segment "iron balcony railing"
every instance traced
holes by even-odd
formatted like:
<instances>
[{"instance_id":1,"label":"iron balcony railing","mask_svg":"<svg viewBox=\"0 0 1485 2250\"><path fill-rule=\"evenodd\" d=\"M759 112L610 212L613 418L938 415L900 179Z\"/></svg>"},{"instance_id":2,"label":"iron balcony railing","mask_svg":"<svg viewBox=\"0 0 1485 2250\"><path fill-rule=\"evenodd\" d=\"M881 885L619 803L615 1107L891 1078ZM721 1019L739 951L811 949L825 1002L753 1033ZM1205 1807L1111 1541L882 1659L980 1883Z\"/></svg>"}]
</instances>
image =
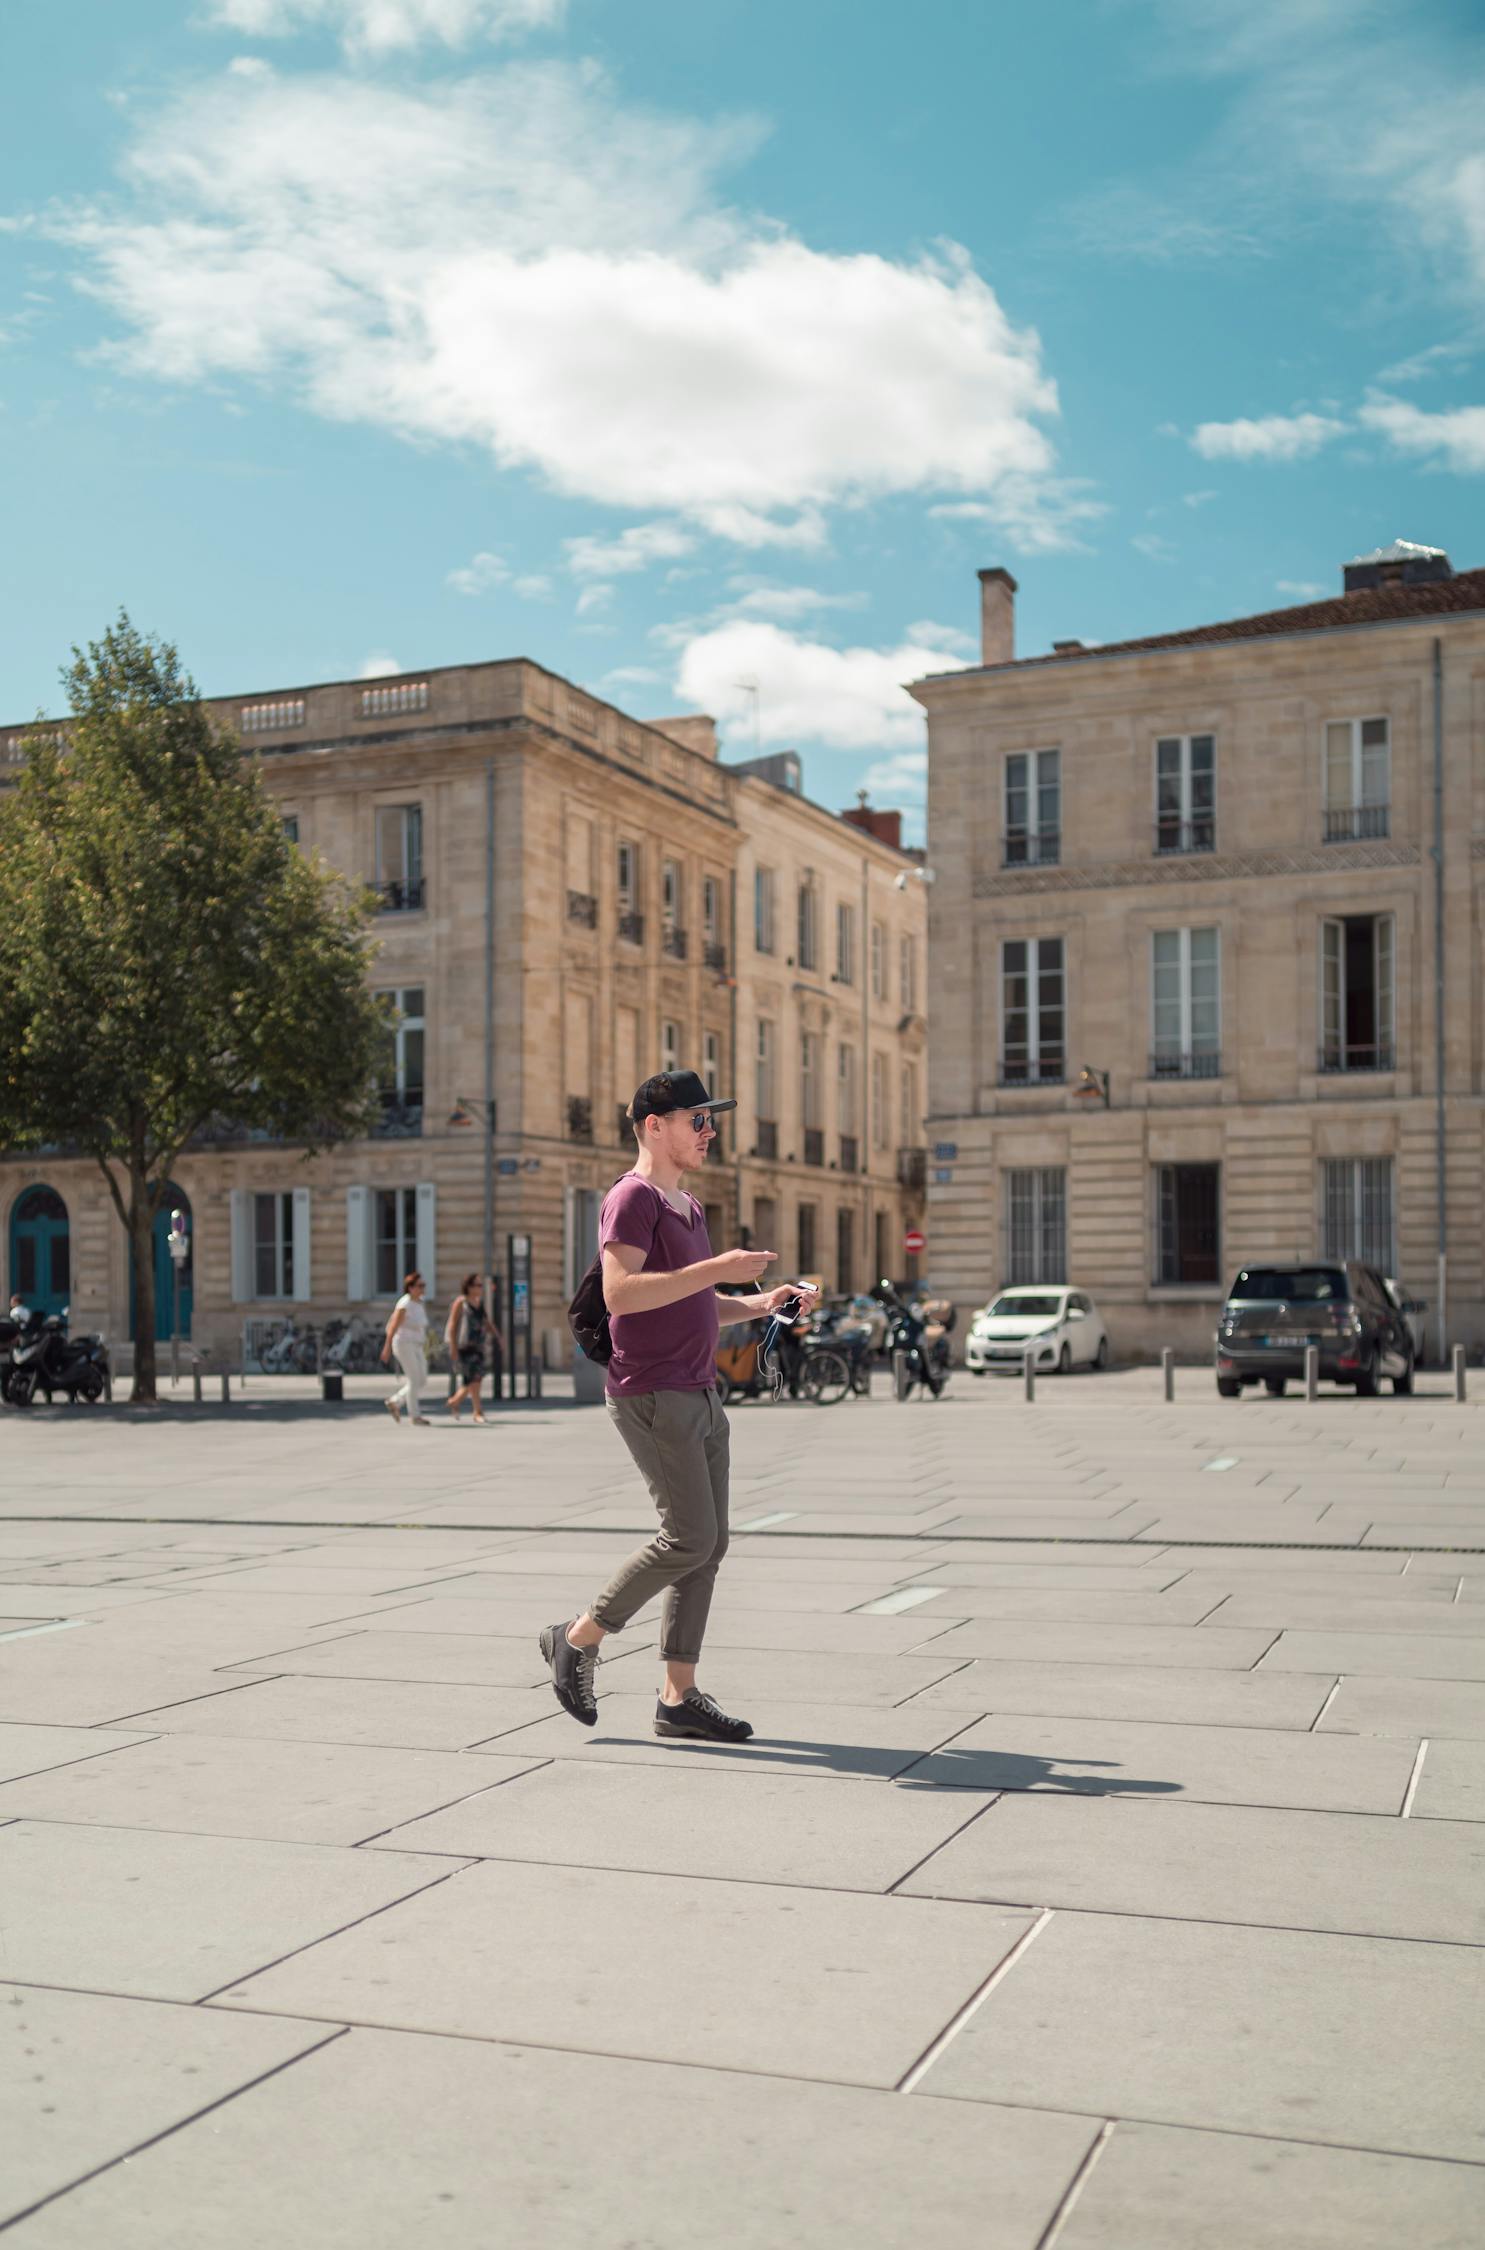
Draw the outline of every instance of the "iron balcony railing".
<instances>
[{"instance_id":1,"label":"iron balcony railing","mask_svg":"<svg viewBox=\"0 0 1485 2250\"><path fill-rule=\"evenodd\" d=\"M859 1158L859 1140L853 1135L842 1135L840 1141L840 1170L847 1173L854 1173L858 1170Z\"/></svg>"},{"instance_id":2,"label":"iron balcony railing","mask_svg":"<svg viewBox=\"0 0 1485 2250\"><path fill-rule=\"evenodd\" d=\"M679 960L687 959L688 935L685 929L672 925L667 925L663 931L662 946L666 955Z\"/></svg>"},{"instance_id":3,"label":"iron balcony railing","mask_svg":"<svg viewBox=\"0 0 1485 2250\"><path fill-rule=\"evenodd\" d=\"M998 1080L1002 1087L1051 1084L1061 1083L1065 1077L1065 1060L1059 1053L1031 1058L1023 1057L1003 1059Z\"/></svg>"},{"instance_id":4,"label":"iron balcony railing","mask_svg":"<svg viewBox=\"0 0 1485 2250\"><path fill-rule=\"evenodd\" d=\"M573 1141L592 1144L593 1136L592 1102L588 1097L568 1096L566 1104L566 1117L567 1137Z\"/></svg>"},{"instance_id":5,"label":"iron balcony railing","mask_svg":"<svg viewBox=\"0 0 1485 2250\"><path fill-rule=\"evenodd\" d=\"M822 1129L812 1128L805 1128L803 1134L803 1145L804 1162L807 1166L820 1167L824 1165L824 1134Z\"/></svg>"},{"instance_id":6,"label":"iron balcony railing","mask_svg":"<svg viewBox=\"0 0 1485 2250\"><path fill-rule=\"evenodd\" d=\"M910 1192L922 1192L926 1187L927 1163L927 1149L920 1147L908 1147L897 1150L896 1170L898 1185Z\"/></svg>"},{"instance_id":7,"label":"iron balcony railing","mask_svg":"<svg viewBox=\"0 0 1485 2250\"><path fill-rule=\"evenodd\" d=\"M1155 825L1155 852L1161 856L1173 856L1212 852L1215 848L1215 816L1207 813L1186 821L1174 816L1158 816Z\"/></svg>"},{"instance_id":8,"label":"iron balcony railing","mask_svg":"<svg viewBox=\"0 0 1485 2250\"><path fill-rule=\"evenodd\" d=\"M1389 1071L1395 1067L1395 1053L1391 1043L1350 1044L1326 1043L1319 1050L1318 1067L1322 1074Z\"/></svg>"},{"instance_id":9,"label":"iron balcony railing","mask_svg":"<svg viewBox=\"0 0 1485 2250\"><path fill-rule=\"evenodd\" d=\"M1221 1059L1219 1050L1190 1051L1158 1051L1150 1056L1149 1078L1160 1080L1213 1080L1221 1075Z\"/></svg>"},{"instance_id":10,"label":"iron balcony railing","mask_svg":"<svg viewBox=\"0 0 1485 2250\"><path fill-rule=\"evenodd\" d=\"M778 1156L778 1124L775 1120L758 1119L756 1126L756 1156L768 1160L776 1160Z\"/></svg>"},{"instance_id":11,"label":"iron balcony railing","mask_svg":"<svg viewBox=\"0 0 1485 2250\"><path fill-rule=\"evenodd\" d=\"M618 917L617 934L620 939L636 945L641 945L644 940L645 923L643 914L632 911L621 911Z\"/></svg>"},{"instance_id":12,"label":"iron balcony railing","mask_svg":"<svg viewBox=\"0 0 1485 2250\"><path fill-rule=\"evenodd\" d=\"M422 1087L409 1087L401 1090L382 1090L382 1113L372 1127L371 1138L390 1138L417 1137L422 1135L424 1104Z\"/></svg>"},{"instance_id":13,"label":"iron balcony railing","mask_svg":"<svg viewBox=\"0 0 1485 2250\"><path fill-rule=\"evenodd\" d=\"M1324 842L1330 842L1387 838L1390 832L1390 805L1364 805L1326 810L1324 816Z\"/></svg>"},{"instance_id":14,"label":"iron balcony railing","mask_svg":"<svg viewBox=\"0 0 1485 2250\"><path fill-rule=\"evenodd\" d=\"M705 944L703 951L703 964L706 969L719 973L725 972L728 958L726 946L716 941L710 941Z\"/></svg>"},{"instance_id":15,"label":"iron balcony railing","mask_svg":"<svg viewBox=\"0 0 1485 2250\"><path fill-rule=\"evenodd\" d=\"M595 895L570 888L567 893L567 917L569 921L593 929L597 928L598 902Z\"/></svg>"},{"instance_id":16,"label":"iron balcony railing","mask_svg":"<svg viewBox=\"0 0 1485 2250\"><path fill-rule=\"evenodd\" d=\"M381 879L372 886L380 902L379 910L384 913L421 910L425 902L425 883L423 877Z\"/></svg>"},{"instance_id":17,"label":"iron balcony railing","mask_svg":"<svg viewBox=\"0 0 1485 2250\"><path fill-rule=\"evenodd\" d=\"M1054 864L1060 862L1060 826L1008 829L1002 840L1002 863L1005 867Z\"/></svg>"}]
</instances>

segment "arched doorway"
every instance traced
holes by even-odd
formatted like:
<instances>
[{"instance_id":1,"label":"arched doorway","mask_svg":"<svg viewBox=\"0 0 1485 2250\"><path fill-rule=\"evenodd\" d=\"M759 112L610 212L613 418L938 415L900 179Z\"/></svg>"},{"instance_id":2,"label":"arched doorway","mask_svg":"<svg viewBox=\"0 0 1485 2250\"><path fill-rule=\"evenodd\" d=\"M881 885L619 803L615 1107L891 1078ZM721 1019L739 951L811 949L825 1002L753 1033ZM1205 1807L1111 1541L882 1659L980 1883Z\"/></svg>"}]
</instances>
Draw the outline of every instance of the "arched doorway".
<instances>
[{"instance_id":1,"label":"arched doorway","mask_svg":"<svg viewBox=\"0 0 1485 2250\"><path fill-rule=\"evenodd\" d=\"M189 1338L192 1332L194 1235L189 1198L174 1183L170 1183L153 1223L152 1238L155 1303L154 1331L157 1342L171 1339L173 1312L178 1316L178 1333L183 1340ZM179 1269L177 1302L173 1304L172 1293L177 1284L168 1245L171 1211L181 1209L187 1218L187 1254ZM130 1340L137 1336L137 1297L135 1267L131 1248L130 1273Z\"/></svg>"},{"instance_id":2,"label":"arched doorway","mask_svg":"<svg viewBox=\"0 0 1485 2250\"><path fill-rule=\"evenodd\" d=\"M70 1228L66 1206L59 1194L47 1185L35 1185L23 1191L13 1207L10 1230L9 1271L11 1293L19 1292L29 1309L45 1314L60 1313L69 1301L71 1286L70 1259Z\"/></svg>"}]
</instances>

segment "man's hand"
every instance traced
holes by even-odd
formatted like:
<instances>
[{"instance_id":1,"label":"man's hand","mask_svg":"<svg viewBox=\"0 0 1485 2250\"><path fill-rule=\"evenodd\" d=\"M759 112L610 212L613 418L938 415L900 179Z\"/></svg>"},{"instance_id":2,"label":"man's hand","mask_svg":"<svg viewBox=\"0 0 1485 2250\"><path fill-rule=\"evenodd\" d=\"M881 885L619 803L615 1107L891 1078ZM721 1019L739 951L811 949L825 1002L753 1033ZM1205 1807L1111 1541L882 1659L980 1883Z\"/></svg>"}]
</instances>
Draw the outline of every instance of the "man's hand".
<instances>
[{"instance_id":1,"label":"man's hand","mask_svg":"<svg viewBox=\"0 0 1485 2250\"><path fill-rule=\"evenodd\" d=\"M813 1285L800 1282L782 1284L767 1292L761 1294L750 1302L759 1315L773 1314L792 1299L797 1299L802 1314L811 1312L820 1293Z\"/></svg>"},{"instance_id":2,"label":"man's hand","mask_svg":"<svg viewBox=\"0 0 1485 2250\"><path fill-rule=\"evenodd\" d=\"M713 1261L715 1279L723 1285L749 1282L758 1278L775 1259L777 1254L771 1251L744 1250L740 1248L718 1254Z\"/></svg>"}]
</instances>

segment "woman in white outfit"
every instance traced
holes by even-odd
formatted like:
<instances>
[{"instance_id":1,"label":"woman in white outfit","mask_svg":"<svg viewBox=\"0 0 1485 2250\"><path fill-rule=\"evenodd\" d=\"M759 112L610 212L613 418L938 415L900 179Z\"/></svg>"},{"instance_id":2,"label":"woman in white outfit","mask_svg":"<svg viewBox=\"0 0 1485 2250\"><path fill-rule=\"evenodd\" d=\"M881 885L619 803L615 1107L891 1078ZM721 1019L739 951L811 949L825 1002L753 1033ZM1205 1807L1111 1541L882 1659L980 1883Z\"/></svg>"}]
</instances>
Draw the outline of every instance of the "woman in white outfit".
<instances>
[{"instance_id":1,"label":"woman in white outfit","mask_svg":"<svg viewBox=\"0 0 1485 2250\"><path fill-rule=\"evenodd\" d=\"M415 1423L426 1425L428 1418L420 1411L422 1396L427 1384L426 1344L428 1317L423 1301L427 1287L421 1274L413 1270L405 1276L403 1293L398 1299L389 1318L380 1358L386 1363L394 1355L404 1380L384 1401L395 1422L400 1422L402 1408L405 1403Z\"/></svg>"}]
</instances>

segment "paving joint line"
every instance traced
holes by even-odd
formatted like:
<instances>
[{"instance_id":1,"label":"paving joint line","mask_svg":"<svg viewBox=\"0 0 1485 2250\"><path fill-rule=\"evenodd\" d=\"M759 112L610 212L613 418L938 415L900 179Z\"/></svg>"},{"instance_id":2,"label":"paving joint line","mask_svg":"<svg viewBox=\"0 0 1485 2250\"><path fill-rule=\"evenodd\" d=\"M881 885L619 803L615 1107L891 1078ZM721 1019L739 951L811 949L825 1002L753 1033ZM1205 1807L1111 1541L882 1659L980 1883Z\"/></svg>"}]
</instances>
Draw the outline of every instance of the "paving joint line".
<instances>
[{"instance_id":1,"label":"paving joint line","mask_svg":"<svg viewBox=\"0 0 1485 2250\"><path fill-rule=\"evenodd\" d=\"M1105 2119L1085 2153L1067 2188L1052 2215L1047 2227L1038 2238L1033 2250L1053 2250L1087 2182L1089 2176L1114 2130L1114 2119Z\"/></svg>"},{"instance_id":2,"label":"paving joint line","mask_svg":"<svg viewBox=\"0 0 1485 2250\"><path fill-rule=\"evenodd\" d=\"M988 1798L986 1803L977 1807L954 1829L937 1843L888 1887L885 1896L901 1895L901 1887L950 1844L963 1835L967 1828L986 1815L1000 1800L999 1792Z\"/></svg>"},{"instance_id":3,"label":"paving joint line","mask_svg":"<svg viewBox=\"0 0 1485 2250\"><path fill-rule=\"evenodd\" d=\"M892 2089L900 2094L911 2094L996 1987L1008 1974L1052 1918L1052 1909L1044 1907L1002 1959Z\"/></svg>"},{"instance_id":4,"label":"paving joint line","mask_svg":"<svg viewBox=\"0 0 1485 2250\"><path fill-rule=\"evenodd\" d=\"M200 2009L217 2002L222 1994L229 1992L237 1985L251 1982L298 1956L310 1952L442 1884L480 1862L466 1856L463 1867L456 1867L418 1884L400 1896L353 1917L347 1922L289 1949L281 1955L250 1970L245 1975L230 1978L221 1985L197 1997L193 2005Z\"/></svg>"},{"instance_id":5,"label":"paving joint line","mask_svg":"<svg viewBox=\"0 0 1485 2250\"><path fill-rule=\"evenodd\" d=\"M1429 1744L1430 1738L1422 1738L1408 1783L1399 1817L1406 1819L1411 1817L1413 1802L1420 1779Z\"/></svg>"},{"instance_id":6,"label":"paving joint line","mask_svg":"<svg viewBox=\"0 0 1485 2250\"><path fill-rule=\"evenodd\" d=\"M1334 1681L1307 1732L1314 1734L1318 1729L1321 1721L1344 1681L1345 1675L1338 1675Z\"/></svg>"}]
</instances>

